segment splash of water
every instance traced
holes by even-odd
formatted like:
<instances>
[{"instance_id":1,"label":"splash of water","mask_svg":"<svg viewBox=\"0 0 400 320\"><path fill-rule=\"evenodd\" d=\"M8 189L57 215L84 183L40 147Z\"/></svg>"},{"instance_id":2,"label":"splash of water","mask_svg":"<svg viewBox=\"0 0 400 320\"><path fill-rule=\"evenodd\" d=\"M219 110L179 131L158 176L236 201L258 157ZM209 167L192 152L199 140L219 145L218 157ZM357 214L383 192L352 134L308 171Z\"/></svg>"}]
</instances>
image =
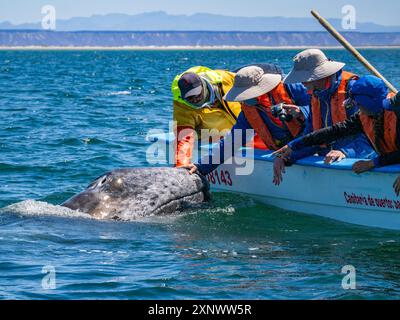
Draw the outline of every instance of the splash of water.
<instances>
[{"instance_id":1,"label":"splash of water","mask_svg":"<svg viewBox=\"0 0 400 320\"><path fill-rule=\"evenodd\" d=\"M19 215L24 216L47 216L66 217L81 218L92 219L92 217L88 214L77 211L72 210L68 208L56 205L53 205L45 202L37 201L29 199L21 202L16 203L0 209L0 213L10 213Z\"/></svg>"}]
</instances>

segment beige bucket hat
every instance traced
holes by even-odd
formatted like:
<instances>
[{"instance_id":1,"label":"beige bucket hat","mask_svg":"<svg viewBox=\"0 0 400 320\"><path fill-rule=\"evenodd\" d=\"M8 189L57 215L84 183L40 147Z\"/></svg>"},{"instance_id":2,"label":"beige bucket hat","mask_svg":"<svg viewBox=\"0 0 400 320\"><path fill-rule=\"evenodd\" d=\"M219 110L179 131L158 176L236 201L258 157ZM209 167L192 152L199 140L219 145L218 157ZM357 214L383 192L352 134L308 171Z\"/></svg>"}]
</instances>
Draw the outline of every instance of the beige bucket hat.
<instances>
[{"instance_id":1,"label":"beige bucket hat","mask_svg":"<svg viewBox=\"0 0 400 320\"><path fill-rule=\"evenodd\" d=\"M223 97L227 101L232 101L239 102L250 99L258 97L264 94L269 92L276 87L282 80L282 76L278 74L265 74L262 68L255 66L249 66L239 70L236 74L234 82L234 85L228 93Z\"/></svg>"},{"instance_id":2,"label":"beige bucket hat","mask_svg":"<svg viewBox=\"0 0 400 320\"><path fill-rule=\"evenodd\" d=\"M326 56L321 50L317 49L308 49L301 52L294 57L294 67L284 80L285 83L291 83L308 82L315 81L331 76L336 73L344 67L345 63L336 62L329 59Z\"/></svg>"}]
</instances>

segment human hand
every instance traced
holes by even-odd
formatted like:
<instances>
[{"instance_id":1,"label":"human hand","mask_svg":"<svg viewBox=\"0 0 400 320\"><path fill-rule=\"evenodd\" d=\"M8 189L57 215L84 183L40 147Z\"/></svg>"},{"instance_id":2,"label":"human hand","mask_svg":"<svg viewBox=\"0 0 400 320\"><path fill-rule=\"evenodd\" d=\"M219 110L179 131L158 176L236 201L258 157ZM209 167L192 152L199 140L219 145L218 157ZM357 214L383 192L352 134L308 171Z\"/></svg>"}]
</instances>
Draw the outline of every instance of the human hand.
<instances>
[{"instance_id":1,"label":"human hand","mask_svg":"<svg viewBox=\"0 0 400 320\"><path fill-rule=\"evenodd\" d=\"M190 164L186 166L181 167L186 169L189 170L189 174L191 174L191 175L195 173L199 172L198 169L198 167L197 166L193 164Z\"/></svg>"},{"instance_id":2,"label":"human hand","mask_svg":"<svg viewBox=\"0 0 400 320\"><path fill-rule=\"evenodd\" d=\"M284 160L288 160L293 151L288 145L287 145L272 153L272 155L276 157L276 158L280 158Z\"/></svg>"},{"instance_id":3,"label":"human hand","mask_svg":"<svg viewBox=\"0 0 400 320\"><path fill-rule=\"evenodd\" d=\"M355 162L352 168L355 173L360 174L370 170L374 168L375 166L373 160L367 160L369 161L362 160L360 161Z\"/></svg>"},{"instance_id":4,"label":"human hand","mask_svg":"<svg viewBox=\"0 0 400 320\"><path fill-rule=\"evenodd\" d=\"M282 108L286 110L286 112L294 118L299 118L302 114L301 109L297 106L295 105L283 104Z\"/></svg>"},{"instance_id":5,"label":"human hand","mask_svg":"<svg viewBox=\"0 0 400 320\"><path fill-rule=\"evenodd\" d=\"M334 162L338 162L346 158L346 155L341 151L336 150L332 150L325 156L324 163L326 164L330 164Z\"/></svg>"},{"instance_id":6,"label":"human hand","mask_svg":"<svg viewBox=\"0 0 400 320\"><path fill-rule=\"evenodd\" d=\"M286 173L285 168L285 162L284 160L280 158L276 158L274 162L274 166L273 169L274 173L273 178L273 184L277 186L279 186L283 180L283 174Z\"/></svg>"}]
</instances>

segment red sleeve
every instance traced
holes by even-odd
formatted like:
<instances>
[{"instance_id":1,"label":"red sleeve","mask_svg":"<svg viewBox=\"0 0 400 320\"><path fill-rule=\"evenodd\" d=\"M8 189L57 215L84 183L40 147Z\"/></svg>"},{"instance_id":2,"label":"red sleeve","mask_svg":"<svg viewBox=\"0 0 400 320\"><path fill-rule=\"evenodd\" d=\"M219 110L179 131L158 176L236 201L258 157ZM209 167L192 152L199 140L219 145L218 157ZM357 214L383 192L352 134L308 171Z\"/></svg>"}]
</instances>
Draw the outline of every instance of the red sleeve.
<instances>
[{"instance_id":1,"label":"red sleeve","mask_svg":"<svg viewBox=\"0 0 400 320\"><path fill-rule=\"evenodd\" d=\"M175 166L180 167L188 165L192 162L191 159L193 151L194 142L195 136L195 131L192 127L184 126L178 126L176 136L176 143Z\"/></svg>"}]
</instances>

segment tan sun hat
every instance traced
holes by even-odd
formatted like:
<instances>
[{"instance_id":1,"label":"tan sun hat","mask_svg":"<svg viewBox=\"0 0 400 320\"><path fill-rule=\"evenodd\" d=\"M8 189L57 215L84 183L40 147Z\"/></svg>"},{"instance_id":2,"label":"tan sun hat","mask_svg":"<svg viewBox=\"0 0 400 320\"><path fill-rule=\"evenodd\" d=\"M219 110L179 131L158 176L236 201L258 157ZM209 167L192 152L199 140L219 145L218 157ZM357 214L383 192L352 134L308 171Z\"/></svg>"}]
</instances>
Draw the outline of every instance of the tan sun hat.
<instances>
[{"instance_id":1,"label":"tan sun hat","mask_svg":"<svg viewBox=\"0 0 400 320\"><path fill-rule=\"evenodd\" d=\"M291 83L308 82L315 81L331 76L336 73L344 67L345 63L336 62L329 59L326 56L321 50L317 49L308 49L301 52L294 57L294 67L284 80L285 83Z\"/></svg>"},{"instance_id":2,"label":"tan sun hat","mask_svg":"<svg viewBox=\"0 0 400 320\"><path fill-rule=\"evenodd\" d=\"M282 76L278 74L265 74L262 68L255 66L250 66L241 69L237 72L234 81L234 85L229 92L225 95L224 99L227 101L232 101L239 102L250 99L258 97L264 94L269 92L276 87L282 80Z\"/></svg>"}]
</instances>

